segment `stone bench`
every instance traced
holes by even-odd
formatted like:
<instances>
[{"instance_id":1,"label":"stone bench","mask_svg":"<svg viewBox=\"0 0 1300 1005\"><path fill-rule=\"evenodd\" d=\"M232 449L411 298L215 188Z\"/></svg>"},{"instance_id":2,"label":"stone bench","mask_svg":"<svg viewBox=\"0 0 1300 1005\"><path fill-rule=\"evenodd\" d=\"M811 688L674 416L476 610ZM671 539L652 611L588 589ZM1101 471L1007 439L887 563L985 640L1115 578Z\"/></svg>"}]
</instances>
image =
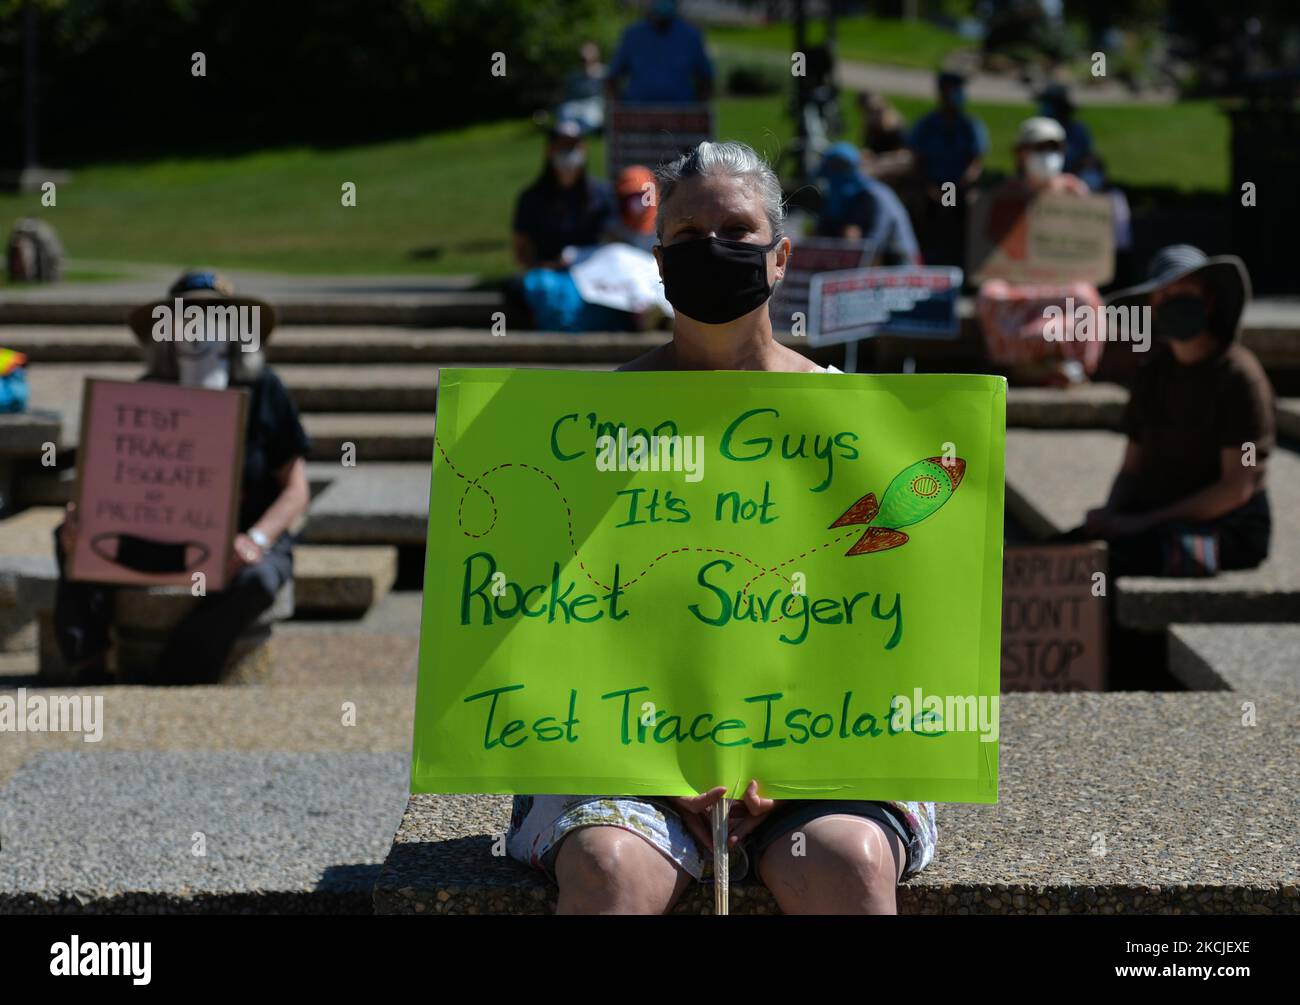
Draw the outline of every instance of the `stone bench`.
<instances>
[{"instance_id":1,"label":"stone bench","mask_svg":"<svg viewBox=\"0 0 1300 1005\"><path fill-rule=\"evenodd\" d=\"M1258 569L1228 572L1205 579L1174 579L1154 577L1119 577L1114 584L1116 617L1123 627L1160 632L1168 625L1181 622L1283 622L1300 620L1300 508L1290 503L1300 492L1300 456L1283 447L1270 459L1268 479L1274 525L1271 555ZM1125 440L1121 434L1099 431L1058 432L1031 430L1007 431L1006 498L1008 511L1034 536L1042 539L1081 524L1088 509L1103 503L1122 458Z\"/></svg>"},{"instance_id":2,"label":"stone bench","mask_svg":"<svg viewBox=\"0 0 1300 1005\"><path fill-rule=\"evenodd\" d=\"M177 623L200 601L185 587L119 587L115 598L113 627L112 670L124 682L132 682L141 673L150 673ZM294 608L294 581L284 584L271 605L240 633L217 682L225 684L261 684L270 677L273 667L270 643L273 625L292 616ZM72 686L78 683L75 670L66 664L57 645L54 623L56 577L23 576L20 585L20 597L35 611L38 635L38 679L43 686Z\"/></svg>"},{"instance_id":3,"label":"stone bench","mask_svg":"<svg viewBox=\"0 0 1300 1005\"><path fill-rule=\"evenodd\" d=\"M28 509L0 521L0 652L31 651L36 645L35 610L21 595L21 582L25 577L52 578L57 574L52 551L52 532L62 519L63 508L41 507Z\"/></svg>"},{"instance_id":4,"label":"stone bench","mask_svg":"<svg viewBox=\"0 0 1300 1005\"><path fill-rule=\"evenodd\" d=\"M1169 669L1188 689L1236 691L1247 697L1256 697L1262 693L1281 694L1300 700L1300 624L1196 625L1169 625Z\"/></svg>"},{"instance_id":5,"label":"stone bench","mask_svg":"<svg viewBox=\"0 0 1300 1005\"><path fill-rule=\"evenodd\" d=\"M1295 826L1294 794L1300 787L1295 745L1300 699L1293 694L1269 693L1269 710L1252 728L1241 724L1240 696L1234 693L1085 693L1004 695L1001 705L1000 798L997 805L942 804L936 808L940 840L934 862L898 890L901 913L1000 914L1117 913L1295 913L1300 910L1300 831ZM510 797L412 795L373 893L376 914L547 913L554 908L555 890L539 873L493 853L493 842L509 825ZM763 888L736 884L731 897L734 913L776 913L775 903ZM676 909L682 914L711 911L711 887L696 883Z\"/></svg>"},{"instance_id":6,"label":"stone bench","mask_svg":"<svg viewBox=\"0 0 1300 1005\"><path fill-rule=\"evenodd\" d=\"M22 481L32 469L40 470L39 464L48 444L61 445L63 420L58 412L48 408L33 408L28 411L19 413L0 413L0 516L13 511L22 506Z\"/></svg>"}]
</instances>

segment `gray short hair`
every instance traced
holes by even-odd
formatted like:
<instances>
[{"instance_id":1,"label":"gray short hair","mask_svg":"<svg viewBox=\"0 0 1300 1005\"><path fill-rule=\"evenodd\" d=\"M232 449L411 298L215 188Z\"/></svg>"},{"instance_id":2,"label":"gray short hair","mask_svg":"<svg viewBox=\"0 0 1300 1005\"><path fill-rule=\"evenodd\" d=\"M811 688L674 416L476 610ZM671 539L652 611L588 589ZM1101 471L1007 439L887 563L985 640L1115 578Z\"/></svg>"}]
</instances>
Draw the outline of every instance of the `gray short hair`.
<instances>
[{"instance_id":1,"label":"gray short hair","mask_svg":"<svg viewBox=\"0 0 1300 1005\"><path fill-rule=\"evenodd\" d=\"M672 161L659 165L654 171L657 191L656 235L662 244L664 207L682 180L716 173L748 179L752 189L761 199L773 241L784 235L784 223L786 216L783 193L778 177L768 163L749 145L739 142L703 142Z\"/></svg>"}]
</instances>

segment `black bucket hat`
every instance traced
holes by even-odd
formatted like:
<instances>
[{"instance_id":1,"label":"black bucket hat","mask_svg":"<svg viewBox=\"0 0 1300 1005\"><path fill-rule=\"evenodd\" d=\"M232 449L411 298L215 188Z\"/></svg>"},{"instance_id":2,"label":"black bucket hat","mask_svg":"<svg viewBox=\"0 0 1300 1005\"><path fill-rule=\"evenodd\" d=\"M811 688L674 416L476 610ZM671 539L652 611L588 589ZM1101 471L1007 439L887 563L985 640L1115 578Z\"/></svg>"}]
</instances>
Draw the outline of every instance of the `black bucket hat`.
<instances>
[{"instance_id":1,"label":"black bucket hat","mask_svg":"<svg viewBox=\"0 0 1300 1005\"><path fill-rule=\"evenodd\" d=\"M1251 297L1250 278L1244 263L1239 257L1230 255L1211 257L1190 244L1170 245L1157 252L1149 262L1146 282L1113 293L1107 300L1108 306L1149 306L1151 293L1186 277L1198 277L1212 292L1211 331L1226 345L1237 338L1245 308Z\"/></svg>"}]
</instances>

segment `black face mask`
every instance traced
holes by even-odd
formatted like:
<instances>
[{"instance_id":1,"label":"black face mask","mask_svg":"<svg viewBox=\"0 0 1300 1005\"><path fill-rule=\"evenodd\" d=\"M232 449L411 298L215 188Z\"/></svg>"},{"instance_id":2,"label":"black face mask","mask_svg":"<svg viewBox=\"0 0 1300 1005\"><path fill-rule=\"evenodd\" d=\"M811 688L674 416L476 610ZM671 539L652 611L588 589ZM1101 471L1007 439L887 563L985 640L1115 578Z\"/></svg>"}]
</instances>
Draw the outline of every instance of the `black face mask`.
<instances>
[{"instance_id":1,"label":"black face mask","mask_svg":"<svg viewBox=\"0 0 1300 1005\"><path fill-rule=\"evenodd\" d=\"M1180 295L1164 301L1154 308L1152 312L1153 331L1156 336L1176 341L1187 341L1194 338L1207 328L1209 319L1207 307L1203 298L1193 295Z\"/></svg>"},{"instance_id":2,"label":"black face mask","mask_svg":"<svg viewBox=\"0 0 1300 1005\"><path fill-rule=\"evenodd\" d=\"M182 573L193 567L187 564L187 551L191 546L199 549L200 553L194 564L196 566L206 560L208 548L197 542L161 542L125 533L107 532L96 536L90 543L91 548L101 558L137 572L149 574L163 574ZM115 542L115 554L112 546Z\"/></svg>"},{"instance_id":3,"label":"black face mask","mask_svg":"<svg viewBox=\"0 0 1300 1005\"><path fill-rule=\"evenodd\" d=\"M663 275L666 297L675 309L690 318L708 324L728 323L756 309L770 298L772 289L768 281L766 255L781 241L779 237L766 246L711 237L662 246Z\"/></svg>"}]
</instances>

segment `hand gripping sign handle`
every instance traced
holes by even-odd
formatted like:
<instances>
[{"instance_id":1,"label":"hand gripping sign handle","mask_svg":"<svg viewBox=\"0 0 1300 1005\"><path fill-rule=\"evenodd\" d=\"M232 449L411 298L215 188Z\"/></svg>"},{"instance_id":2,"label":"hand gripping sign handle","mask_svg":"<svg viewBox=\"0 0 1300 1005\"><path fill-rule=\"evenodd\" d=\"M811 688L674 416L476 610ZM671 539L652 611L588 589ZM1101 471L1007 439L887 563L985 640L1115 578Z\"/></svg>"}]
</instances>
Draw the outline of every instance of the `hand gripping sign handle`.
<instances>
[{"instance_id":1,"label":"hand gripping sign handle","mask_svg":"<svg viewBox=\"0 0 1300 1005\"><path fill-rule=\"evenodd\" d=\"M715 915L729 915L729 882L728 819L731 800L723 798L711 808L714 858L714 885Z\"/></svg>"}]
</instances>

